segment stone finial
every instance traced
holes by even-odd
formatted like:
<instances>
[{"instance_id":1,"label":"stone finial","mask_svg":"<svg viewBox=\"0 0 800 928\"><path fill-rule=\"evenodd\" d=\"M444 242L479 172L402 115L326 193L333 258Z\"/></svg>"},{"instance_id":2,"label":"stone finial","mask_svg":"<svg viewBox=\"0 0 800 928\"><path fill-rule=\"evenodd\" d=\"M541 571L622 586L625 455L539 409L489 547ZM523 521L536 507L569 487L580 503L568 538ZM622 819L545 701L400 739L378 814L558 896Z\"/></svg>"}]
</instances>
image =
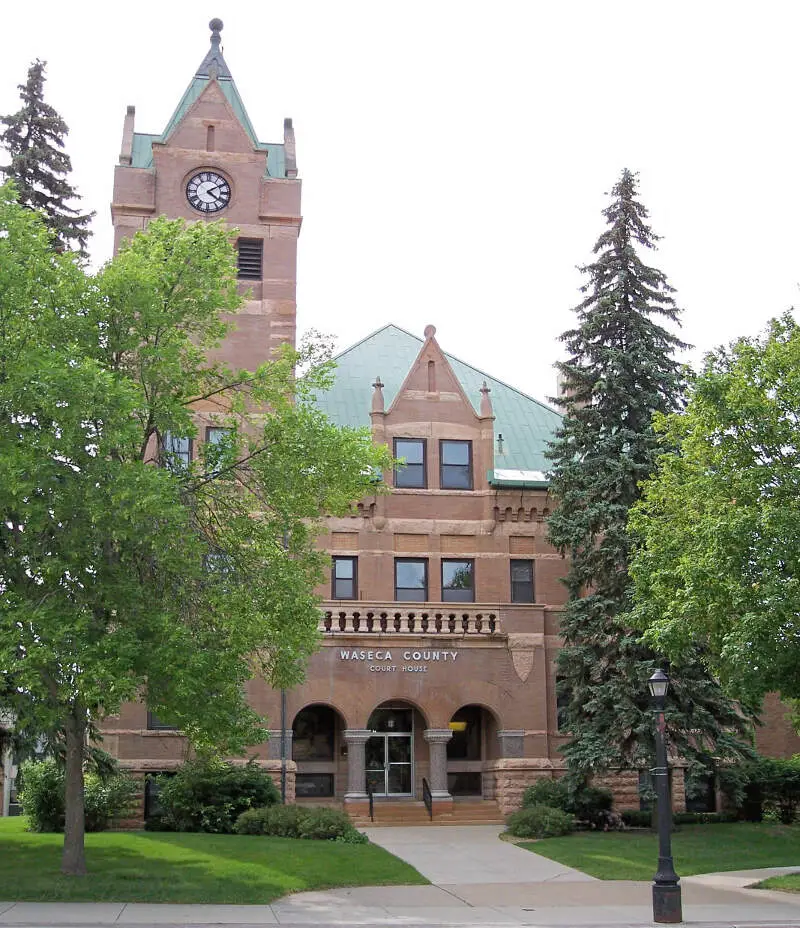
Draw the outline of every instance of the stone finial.
<instances>
[{"instance_id":1,"label":"stone finial","mask_svg":"<svg viewBox=\"0 0 800 928\"><path fill-rule=\"evenodd\" d=\"M118 161L123 165L132 165L132 152L134 132L135 116L135 107L130 104L127 108L124 121L122 143Z\"/></svg>"},{"instance_id":2,"label":"stone finial","mask_svg":"<svg viewBox=\"0 0 800 928\"><path fill-rule=\"evenodd\" d=\"M436 332L436 327L430 324L425 327L424 332L424 337L427 339L431 339L435 336Z\"/></svg>"},{"instance_id":3,"label":"stone finial","mask_svg":"<svg viewBox=\"0 0 800 928\"><path fill-rule=\"evenodd\" d=\"M385 409L385 403L383 393L383 384L378 376L373 384L373 389L371 409L371 413L384 413Z\"/></svg>"},{"instance_id":4,"label":"stone finial","mask_svg":"<svg viewBox=\"0 0 800 928\"><path fill-rule=\"evenodd\" d=\"M296 145L292 119L287 116L284 120L284 134L285 166L286 176L289 178L297 177L298 171L296 157Z\"/></svg>"},{"instance_id":5,"label":"stone finial","mask_svg":"<svg viewBox=\"0 0 800 928\"><path fill-rule=\"evenodd\" d=\"M208 23L211 30L211 41L210 48L197 71L195 76L199 78L206 78L210 80L219 79L231 79L231 75L222 55L220 33L223 27L222 19L214 18Z\"/></svg>"},{"instance_id":6,"label":"stone finial","mask_svg":"<svg viewBox=\"0 0 800 928\"><path fill-rule=\"evenodd\" d=\"M480 410L480 418L491 418L494 416L492 403L489 395L491 391L484 379L480 392L481 393Z\"/></svg>"}]
</instances>

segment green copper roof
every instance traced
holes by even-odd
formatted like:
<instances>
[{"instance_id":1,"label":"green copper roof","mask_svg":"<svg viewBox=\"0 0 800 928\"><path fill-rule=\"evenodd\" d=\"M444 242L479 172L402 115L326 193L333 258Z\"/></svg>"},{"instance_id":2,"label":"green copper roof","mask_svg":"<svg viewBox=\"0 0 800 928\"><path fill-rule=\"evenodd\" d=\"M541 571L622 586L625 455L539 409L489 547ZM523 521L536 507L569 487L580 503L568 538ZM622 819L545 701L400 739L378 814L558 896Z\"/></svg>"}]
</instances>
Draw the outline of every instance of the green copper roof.
<instances>
[{"instance_id":1,"label":"green copper roof","mask_svg":"<svg viewBox=\"0 0 800 928\"><path fill-rule=\"evenodd\" d=\"M259 142L242 100L220 48L220 32L223 23L216 18L209 24L212 31L211 46L169 120L161 135L134 133L131 167L148 168L153 166L152 142L163 143L167 141L194 102L198 99L211 80L216 79L231 108L256 149L267 152L267 162L266 175L283 179L286 175L284 145Z\"/></svg>"},{"instance_id":2,"label":"green copper roof","mask_svg":"<svg viewBox=\"0 0 800 928\"><path fill-rule=\"evenodd\" d=\"M372 385L378 375L384 384L385 406L388 410L422 347L423 340L394 325L387 325L336 356L335 380L331 389L317 396L318 405L334 422L342 426L369 427ZM546 472L550 466L544 455L548 442L562 417L553 409L478 369L450 355L445 355L477 414L479 410L480 388L485 380L491 391L490 395L495 415L494 436L503 435L503 452L499 453L495 444L495 469ZM505 485L506 481L498 476L497 480L490 478L490 482Z\"/></svg>"}]
</instances>

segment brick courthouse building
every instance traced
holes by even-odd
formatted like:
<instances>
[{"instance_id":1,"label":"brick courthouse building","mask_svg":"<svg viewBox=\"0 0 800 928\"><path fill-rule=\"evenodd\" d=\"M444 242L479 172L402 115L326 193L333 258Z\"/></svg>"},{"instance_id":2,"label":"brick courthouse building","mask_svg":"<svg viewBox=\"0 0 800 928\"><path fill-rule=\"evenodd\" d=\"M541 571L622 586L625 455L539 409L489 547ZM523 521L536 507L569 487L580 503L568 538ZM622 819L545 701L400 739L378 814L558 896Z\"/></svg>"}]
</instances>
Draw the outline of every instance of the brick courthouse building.
<instances>
[{"instance_id":1,"label":"brick courthouse building","mask_svg":"<svg viewBox=\"0 0 800 928\"><path fill-rule=\"evenodd\" d=\"M544 450L559 417L554 410L442 351L432 325L421 338L389 324L339 355L335 385L318 403L337 424L371 427L375 442L385 442L408 466L385 476L392 492L362 500L351 518L333 519L320 543L331 555L331 578L321 593L321 647L311 659L305 684L285 694L287 797L343 800L358 809L370 788L377 797L421 799L423 778L429 782L437 812L446 812L459 797L497 801L504 812L518 804L523 787L535 777L562 771L555 674L564 562L546 542L546 519L553 502L548 495ZM209 51L162 134L136 133L132 106L127 110L111 208L117 245L156 216L224 218L239 229L239 272L249 296L221 353L236 366L255 367L279 344L295 342L296 249L301 224L300 193L292 121L286 120L282 143L259 142L220 50L220 22L214 20ZM179 764L187 747L180 733L162 727L143 704L130 704L105 724L105 745L134 773L169 771ZM253 749L256 756L277 776L281 767L281 694L253 679L248 696L271 724L270 741ZM611 779L620 807L638 806L636 773ZM766 735L773 753L790 752L788 728L777 711ZM208 410L197 408L200 437L214 424ZM675 771L675 805L683 807L682 773Z\"/></svg>"}]
</instances>

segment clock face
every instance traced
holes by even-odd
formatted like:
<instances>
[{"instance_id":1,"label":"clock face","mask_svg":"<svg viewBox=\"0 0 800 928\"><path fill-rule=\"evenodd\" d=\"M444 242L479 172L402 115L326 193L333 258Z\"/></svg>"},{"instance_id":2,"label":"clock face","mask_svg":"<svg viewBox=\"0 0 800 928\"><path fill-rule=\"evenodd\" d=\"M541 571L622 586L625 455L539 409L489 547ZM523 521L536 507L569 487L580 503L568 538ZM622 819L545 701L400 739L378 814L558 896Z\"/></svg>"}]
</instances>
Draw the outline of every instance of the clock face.
<instances>
[{"instance_id":1,"label":"clock face","mask_svg":"<svg viewBox=\"0 0 800 928\"><path fill-rule=\"evenodd\" d=\"M186 186L186 196L189 203L194 209L204 213L210 213L222 210L229 204L231 195L230 185L224 177L214 171L203 171L197 173L190 178Z\"/></svg>"}]
</instances>

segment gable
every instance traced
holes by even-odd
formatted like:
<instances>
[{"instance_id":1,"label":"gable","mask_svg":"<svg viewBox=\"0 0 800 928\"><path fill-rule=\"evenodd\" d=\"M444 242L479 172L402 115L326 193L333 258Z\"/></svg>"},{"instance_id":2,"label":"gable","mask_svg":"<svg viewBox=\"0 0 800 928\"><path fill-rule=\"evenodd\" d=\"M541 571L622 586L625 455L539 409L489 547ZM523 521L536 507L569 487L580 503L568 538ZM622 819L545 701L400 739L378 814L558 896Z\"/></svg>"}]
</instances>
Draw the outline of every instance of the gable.
<instances>
[{"instance_id":1,"label":"gable","mask_svg":"<svg viewBox=\"0 0 800 928\"><path fill-rule=\"evenodd\" d=\"M231 105L223 91L220 81L213 79L208 81L195 100L187 106L176 121L172 121L162 137L164 144L183 149L204 149L206 145L206 135L208 123L213 123L215 127L215 151L228 152L253 152L255 143Z\"/></svg>"},{"instance_id":2,"label":"gable","mask_svg":"<svg viewBox=\"0 0 800 928\"><path fill-rule=\"evenodd\" d=\"M372 385L377 375L383 381L386 410L390 409L420 352L424 340L394 325L387 325L344 351L335 358L337 366L332 387L316 396L317 406L339 425L356 428L369 427ZM546 448L562 418L557 411L482 371L442 351L476 416L479 412L480 390L484 379L489 387L495 417L494 430L495 436L503 435L503 450L499 455L495 446L495 469L546 473L551 466L545 456Z\"/></svg>"},{"instance_id":3,"label":"gable","mask_svg":"<svg viewBox=\"0 0 800 928\"><path fill-rule=\"evenodd\" d=\"M430 325L426 330L426 338L403 383L387 411L387 423L393 421L429 421L458 423L474 427L479 423L474 409L435 338L435 329Z\"/></svg>"}]
</instances>

